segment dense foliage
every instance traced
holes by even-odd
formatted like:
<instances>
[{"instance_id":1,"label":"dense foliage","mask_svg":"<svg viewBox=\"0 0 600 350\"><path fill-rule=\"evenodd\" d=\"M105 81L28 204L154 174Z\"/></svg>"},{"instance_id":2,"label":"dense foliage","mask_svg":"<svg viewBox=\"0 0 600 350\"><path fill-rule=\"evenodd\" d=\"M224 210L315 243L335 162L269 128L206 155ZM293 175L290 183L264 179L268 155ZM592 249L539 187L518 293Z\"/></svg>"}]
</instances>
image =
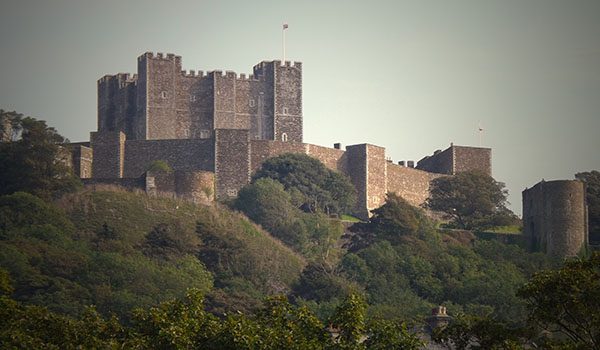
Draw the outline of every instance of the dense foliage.
<instances>
[{"instance_id":1,"label":"dense foliage","mask_svg":"<svg viewBox=\"0 0 600 350\"><path fill-rule=\"evenodd\" d=\"M430 209L446 213L452 220L453 227L464 229L485 229L496 226L504 226L514 224L518 219L506 206L508 193L503 183L495 181L492 177L481 172L461 172L453 176L445 176L434 179L431 183L430 195L425 204Z\"/></svg>"},{"instance_id":2,"label":"dense foliage","mask_svg":"<svg viewBox=\"0 0 600 350\"><path fill-rule=\"evenodd\" d=\"M408 332L405 324L381 320L368 320L365 316L366 303L359 297L354 295L338 306L329 323L329 329L305 307L292 306L284 297L273 297L268 299L265 306L253 316L237 313L220 319L205 311L203 294L196 290L189 290L185 297L164 302L157 306L134 311L131 324L123 324L116 316L106 320L92 308L88 308L78 319L50 312L44 307L23 305L9 297L10 287L6 273L0 268L0 344L4 348L47 349L114 348L149 349L345 349L379 349L400 348L408 350L419 349L423 343L417 336Z\"/></svg>"},{"instance_id":3,"label":"dense foliage","mask_svg":"<svg viewBox=\"0 0 600 350\"><path fill-rule=\"evenodd\" d=\"M425 317L434 305L446 304L451 313L462 312L479 315L495 315L498 319L513 323L525 322L525 303L516 296L516 291L535 271L552 265L544 255L527 253L517 245L507 245L494 240L477 240L472 234L465 232L438 233L420 209L412 207L396 196L390 195L386 204L375 211L373 222L354 225L348 239L348 251L335 266L309 265L294 290L295 295L319 312L328 308L328 303L334 303L355 290L365 291L370 306L369 313L388 318L412 319Z\"/></svg>"},{"instance_id":4,"label":"dense foliage","mask_svg":"<svg viewBox=\"0 0 600 350\"><path fill-rule=\"evenodd\" d=\"M574 177L586 183L586 197L588 209L589 233L589 239L591 243L600 244L600 172L595 170L594 171L578 173Z\"/></svg>"},{"instance_id":5,"label":"dense foliage","mask_svg":"<svg viewBox=\"0 0 600 350\"><path fill-rule=\"evenodd\" d=\"M519 291L519 295L527 300L530 312L529 317L530 323L538 326L547 331L565 336L573 343L579 344L581 348L600 349L600 253L596 252L588 259L575 259L566 261L562 269L542 271L538 273Z\"/></svg>"},{"instance_id":6,"label":"dense foliage","mask_svg":"<svg viewBox=\"0 0 600 350\"><path fill-rule=\"evenodd\" d=\"M335 214L350 213L356 201L356 190L349 180L345 175L328 169L318 160L307 155L290 153L267 159L253 177L253 181L262 178L271 178L281 183L290 194L295 205L311 212L321 211L328 215Z\"/></svg>"},{"instance_id":7,"label":"dense foliage","mask_svg":"<svg viewBox=\"0 0 600 350\"><path fill-rule=\"evenodd\" d=\"M0 346L11 348L132 348L283 349L417 349L422 344L402 320L421 321L434 305L446 305L451 315L460 315L452 325L435 337L440 343L461 348L516 348L532 341L549 346L563 345L567 348L598 348L600 256L568 262L562 269L542 272L526 283L534 273L557 264L541 254L530 254L517 246L476 238L471 232L455 230L438 231L422 209L413 207L397 195L389 194L384 205L374 210L372 219L347 228L330 214L347 213L353 206L356 192L348 180L305 155L285 155L269 160L232 204L248 217L218 204L208 207L170 199L150 197L118 190L71 193L53 202L48 200L72 189L72 178L60 160L62 138L42 122L2 111L3 121L11 120L11 142L0 143L2 194L0 198ZM434 182L429 207L451 215L455 227L480 229L516 220L506 208L506 190L489 176L467 172L454 177L441 177ZM576 175L588 183L591 228L598 191L598 171ZM152 171L170 171L163 161L151 164ZM541 328L559 334L558 338L539 337ZM276 294L287 295L293 302L284 297L265 297Z\"/></svg>"},{"instance_id":8,"label":"dense foliage","mask_svg":"<svg viewBox=\"0 0 600 350\"><path fill-rule=\"evenodd\" d=\"M15 281L15 298L26 303L49 306L52 310L75 315L83 311L86 305L94 304L102 314L116 313L126 318L133 307L147 307L170 298L183 296L187 288L197 288L207 295L209 306L218 312L233 310L247 310L258 306L266 294L285 293L298 278L303 265L303 259L239 215L224 208L212 209L174 200L155 198L124 192L81 192L65 197L55 204L45 202L30 194L20 193L0 197L0 266L8 270Z\"/></svg>"},{"instance_id":9,"label":"dense foliage","mask_svg":"<svg viewBox=\"0 0 600 350\"><path fill-rule=\"evenodd\" d=\"M445 329L437 329L434 336L435 340L450 349L522 349L531 348L554 349L600 349L600 253L597 252L587 259L570 259L560 268L541 271L535 274L517 293L527 301L528 321L525 325L515 325L500 321L491 316L472 316L460 314Z\"/></svg>"},{"instance_id":10,"label":"dense foliage","mask_svg":"<svg viewBox=\"0 0 600 350\"><path fill-rule=\"evenodd\" d=\"M55 129L47 126L45 122L13 112L0 111L0 134L5 142L0 142L0 195L10 194L19 191L29 192L45 199L55 198L65 193L72 191L78 187L80 183L67 165L70 156L68 151L60 145L68 141L57 133Z\"/></svg>"},{"instance_id":11,"label":"dense foliage","mask_svg":"<svg viewBox=\"0 0 600 350\"><path fill-rule=\"evenodd\" d=\"M336 254L335 244L343 233L343 225L337 220L333 220L319 212L311 214L301 210L293 204L292 196L286 191L281 183L270 178L260 178L240 190L238 197L233 204L235 208L242 211L251 219L263 227L285 243L311 260L328 260Z\"/></svg>"},{"instance_id":12,"label":"dense foliage","mask_svg":"<svg viewBox=\"0 0 600 350\"><path fill-rule=\"evenodd\" d=\"M79 314L87 305L94 304L105 314L115 312L124 315L135 306L149 306L166 299L182 295L186 288L194 287L207 292L212 287L212 278L201 262L185 252L172 255L169 260L145 254L133 244L126 242L126 233L105 223L94 226L91 231L84 231L74 225L66 212L53 205L45 202L30 194L19 192L11 195L0 197L0 266L8 270L15 281L15 296L18 300L33 304L44 305L54 310L73 315Z\"/></svg>"}]
</instances>

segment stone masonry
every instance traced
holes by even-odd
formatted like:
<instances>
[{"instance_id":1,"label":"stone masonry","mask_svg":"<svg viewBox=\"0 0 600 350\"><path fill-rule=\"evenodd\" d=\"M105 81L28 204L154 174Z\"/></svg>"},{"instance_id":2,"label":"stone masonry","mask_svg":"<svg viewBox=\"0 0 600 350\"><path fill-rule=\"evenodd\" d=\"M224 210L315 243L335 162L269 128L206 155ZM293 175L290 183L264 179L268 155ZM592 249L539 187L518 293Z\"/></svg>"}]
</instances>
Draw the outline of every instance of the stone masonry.
<instances>
[{"instance_id":1,"label":"stone masonry","mask_svg":"<svg viewBox=\"0 0 600 350\"><path fill-rule=\"evenodd\" d=\"M568 180L542 181L530 188L524 190L522 194L523 204L523 228L528 244L529 251L540 251L555 256L563 257L576 256L588 243L588 225L585 184L577 180Z\"/></svg>"},{"instance_id":2,"label":"stone masonry","mask_svg":"<svg viewBox=\"0 0 600 350\"><path fill-rule=\"evenodd\" d=\"M252 75L215 71L206 73L182 70L181 56L145 53L138 58L137 74L106 75L98 81L98 132L92 132L90 143L71 144L75 172L91 184L118 184L120 180L127 187L139 187L150 193L166 192L203 201L235 197L240 188L249 182L252 174L268 158L286 153L303 153L318 159L328 167L347 175L358 191L356 214L362 218L368 218L370 211L382 205L388 192L394 192L414 205L421 205L429 195L429 182L437 177L469 170L481 170L491 175L491 149L450 145L448 149L421 160L415 169L412 161L406 166L391 163L386 156L385 148L368 144L348 145L345 150L303 143L302 120L302 64L298 62L264 61L254 66ZM153 174L146 171L154 160L164 160L174 171L170 174Z\"/></svg>"}]
</instances>

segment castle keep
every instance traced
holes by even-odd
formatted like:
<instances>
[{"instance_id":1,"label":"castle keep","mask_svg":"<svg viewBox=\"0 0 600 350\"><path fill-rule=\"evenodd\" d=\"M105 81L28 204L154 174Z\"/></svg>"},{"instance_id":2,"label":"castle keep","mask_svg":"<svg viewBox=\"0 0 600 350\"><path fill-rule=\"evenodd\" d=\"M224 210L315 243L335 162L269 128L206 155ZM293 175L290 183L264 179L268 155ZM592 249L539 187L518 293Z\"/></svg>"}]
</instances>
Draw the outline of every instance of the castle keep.
<instances>
[{"instance_id":1,"label":"castle keep","mask_svg":"<svg viewBox=\"0 0 600 350\"><path fill-rule=\"evenodd\" d=\"M429 195L429 183L433 178L468 170L479 170L491 175L491 149L450 145L448 149L424 158L415 166L413 162L393 164L386 156L385 148L369 144L349 145L343 151L338 143L332 148L303 143L302 124L302 65L298 62L264 61L255 66L251 75L214 71L206 73L182 70L181 56L146 53L137 59L137 74L106 75L98 81L98 132L92 132L90 142L71 144L74 171L88 183L110 183L128 187L141 188L149 192L169 192L181 197L202 201L235 197L239 189L249 182L252 174L268 158L286 153L303 153L318 159L328 167L348 175L358 192L357 216L367 218L371 210L384 204L386 192L394 192L414 205L421 205ZM147 170L155 160L165 161L175 171L171 174L158 174Z\"/></svg>"}]
</instances>

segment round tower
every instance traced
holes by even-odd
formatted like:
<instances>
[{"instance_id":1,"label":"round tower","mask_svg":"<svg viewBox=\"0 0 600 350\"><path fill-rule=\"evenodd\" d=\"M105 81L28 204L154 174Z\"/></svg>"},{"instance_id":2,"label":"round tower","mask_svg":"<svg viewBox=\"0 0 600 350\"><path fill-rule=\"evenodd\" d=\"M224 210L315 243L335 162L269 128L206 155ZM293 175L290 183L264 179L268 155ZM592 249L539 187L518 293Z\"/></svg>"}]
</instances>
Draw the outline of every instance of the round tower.
<instances>
[{"instance_id":1,"label":"round tower","mask_svg":"<svg viewBox=\"0 0 600 350\"><path fill-rule=\"evenodd\" d=\"M576 256L587 243L587 209L585 195L585 184L577 180L558 180L556 181L543 181L528 189L523 192L523 215L524 231L529 240L529 246L532 251L540 250L555 256Z\"/></svg>"}]
</instances>

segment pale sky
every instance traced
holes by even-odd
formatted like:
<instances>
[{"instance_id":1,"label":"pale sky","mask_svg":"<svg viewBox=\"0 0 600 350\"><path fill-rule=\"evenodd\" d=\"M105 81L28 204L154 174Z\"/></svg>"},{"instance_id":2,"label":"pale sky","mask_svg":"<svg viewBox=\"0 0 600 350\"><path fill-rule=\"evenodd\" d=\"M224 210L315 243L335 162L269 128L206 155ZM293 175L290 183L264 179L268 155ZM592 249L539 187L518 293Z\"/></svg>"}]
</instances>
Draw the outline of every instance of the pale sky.
<instances>
[{"instance_id":1,"label":"pale sky","mask_svg":"<svg viewBox=\"0 0 600 350\"><path fill-rule=\"evenodd\" d=\"M0 0L0 108L42 118L74 142L89 140L89 132L96 130L96 82L102 75L123 72L135 73L137 56L147 51L181 54L184 68L207 71L218 69L250 74L253 65L263 60L282 59L282 23L288 22L286 59L303 62L304 142L330 146L337 141L345 145L367 142L385 147L392 160L416 160L450 144L479 146L478 123L484 127L483 146L493 148L493 176L506 184L510 192L511 208L521 215L521 191L543 179L571 179L576 172L600 169L600 29L600 0L568 0L372 1L176 1Z\"/></svg>"}]
</instances>

